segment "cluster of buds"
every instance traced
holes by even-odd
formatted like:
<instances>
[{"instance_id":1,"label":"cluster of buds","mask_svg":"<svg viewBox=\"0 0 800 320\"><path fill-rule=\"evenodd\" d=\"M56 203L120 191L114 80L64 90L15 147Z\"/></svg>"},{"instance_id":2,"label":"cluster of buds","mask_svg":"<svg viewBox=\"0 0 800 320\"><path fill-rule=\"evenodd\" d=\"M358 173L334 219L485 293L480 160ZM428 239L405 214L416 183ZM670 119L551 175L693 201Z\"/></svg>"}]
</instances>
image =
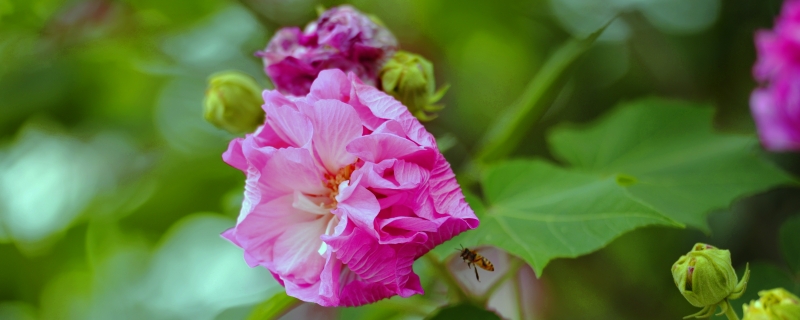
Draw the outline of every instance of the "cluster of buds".
<instances>
[{"instance_id":1,"label":"cluster of buds","mask_svg":"<svg viewBox=\"0 0 800 320\"><path fill-rule=\"evenodd\" d=\"M435 113L444 107L436 104L447 91L447 87L436 90L433 64L421 56L403 51L397 51L397 39L377 18L362 13L350 6L345 5L322 12L317 20L312 22L302 30L296 26L279 29L269 43L265 50L257 52L257 56L263 58L265 72L279 92L294 96L302 96L309 93L312 83L320 72L327 69L336 69L352 73L362 82L380 88L402 103L420 121L429 121L436 117ZM211 76L205 100L205 119L218 127L237 134L252 132L264 121L264 112L260 109L262 88L250 77L239 73L227 72Z\"/></svg>"},{"instance_id":2,"label":"cluster of buds","mask_svg":"<svg viewBox=\"0 0 800 320\"><path fill-rule=\"evenodd\" d=\"M761 298L743 306L744 312L744 320L785 320L800 319L800 298L790 293L781 287L776 289L761 291L757 294Z\"/></svg>"},{"instance_id":3,"label":"cluster of buds","mask_svg":"<svg viewBox=\"0 0 800 320\"><path fill-rule=\"evenodd\" d=\"M740 282L731 263L730 251L719 249L713 246L701 243L696 243L690 252L682 256L672 266L672 273L674 281L679 290L686 300L694 306L704 309L686 317L704 318L711 317L718 306L722 309L722 313L729 312L730 305L729 301L741 297L745 290L749 277L749 267L747 267Z\"/></svg>"}]
</instances>

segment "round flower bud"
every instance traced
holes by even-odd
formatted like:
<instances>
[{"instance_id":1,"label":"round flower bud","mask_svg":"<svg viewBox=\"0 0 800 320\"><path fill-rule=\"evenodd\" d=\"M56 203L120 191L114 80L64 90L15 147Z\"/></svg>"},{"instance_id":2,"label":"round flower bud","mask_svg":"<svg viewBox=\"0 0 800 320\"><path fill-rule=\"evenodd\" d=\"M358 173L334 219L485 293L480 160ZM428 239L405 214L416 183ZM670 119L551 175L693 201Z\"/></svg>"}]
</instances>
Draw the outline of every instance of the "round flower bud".
<instances>
[{"instance_id":1,"label":"round flower bud","mask_svg":"<svg viewBox=\"0 0 800 320\"><path fill-rule=\"evenodd\" d=\"M705 308L709 306L712 310L726 299L736 299L743 293L750 271L745 272L742 282L738 282L737 276L731 263L730 252L707 244L697 243L690 252L680 258L672 267L672 273L674 281L680 292L693 306Z\"/></svg>"},{"instance_id":2,"label":"round flower bud","mask_svg":"<svg viewBox=\"0 0 800 320\"><path fill-rule=\"evenodd\" d=\"M421 56L400 50L384 65L380 72L381 85L383 90L393 96L409 109L412 114L420 120L427 121L436 118L431 113L441 110L442 106L434 105L446 93L447 87L442 88L437 92L435 88L435 81L432 63Z\"/></svg>"},{"instance_id":3,"label":"round flower bud","mask_svg":"<svg viewBox=\"0 0 800 320\"><path fill-rule=\"evenodd\" d=\"M209 86L206 91L204 103L204 118L217 127L233 133L241 133L252 132L264 122L265 114L261 107L263 101L261 97L261 88L251 76L235 71L227 71L213 74L209 79Z\"/></svg>"},{"instance_id":4,"label":"round flower bud","mask_svg":"<svg viewBox=\"0 0 800 320\"><path fill-rule=\"evenodd\" d=\"M794 295L782 288L776 288L776 289L761 291L757 294L761 298L743 306L744 312L744 316L743 320L785 320L800 319L800 298Z\"/></svg>"}]
</instances>

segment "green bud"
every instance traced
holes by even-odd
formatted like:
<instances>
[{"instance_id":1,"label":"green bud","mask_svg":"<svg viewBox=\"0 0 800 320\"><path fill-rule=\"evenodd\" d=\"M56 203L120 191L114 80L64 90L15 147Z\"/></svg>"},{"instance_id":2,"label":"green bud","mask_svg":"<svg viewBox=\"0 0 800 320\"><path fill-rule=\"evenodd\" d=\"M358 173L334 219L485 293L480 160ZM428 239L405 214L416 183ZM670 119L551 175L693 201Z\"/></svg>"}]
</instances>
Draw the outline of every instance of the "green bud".
<instances>
[{"instance_id":1,"label":"green bud","mask_svg":"<svg viewBox=\"0 0 800 320\"><path fill-rule=\"evenodd\" d=\"M743 306L744 312L744 316L743 320L800 320L800 298L794 295L782 288L776 288L776 289L761 291L757 294L761 298Z\"/></svg>"},{"instance_id":2,"label":"green bud","mask_svg":"<svg viewBox=\"0 0 800 320\"><path fill-rule=\"evenodd\" d=\"M672 265L672 273L674 281L682 295L694 306L704 308L701 312L691 315L697 317L706 317L711 315L718 305L725 309L728 305L728 300L739 298L744 292L749 275L749 268L746 269L744 276L740 282L731 263L730 252L707 244L697 243L690 252L682 256Z\"/></svg>"},{"instance_id":3,"label":"green bud","mask_svg":"<svg viewBox=\"0 0 800 320\"><path fill-rule=\"evenodd\" d=\"M380 72L381 85L383 90L397 99L406 106L413 115L422 121L428 121L434 119L437 115L431 114L440 110L444 107L434 104L440 100L447 90L447 85L436 92L435 81L432 63L418 55L403 51L398 51L383 67Z\"/></svg>"},{"instance_id":4,"label":"green bud","mask_svg":"<svg viewBox=\"0 0 800 320\"><path fill-rule=\"evenodd\" d=\"M252 132L264 122L265 114L261 107L263 103L261 96L262 89L252 77L237 71L225 71L212 75L209 79L209 86L206 91L204 103L204 118L217 127L236 134L241 133Z\"/></svg>"}]
</instances>

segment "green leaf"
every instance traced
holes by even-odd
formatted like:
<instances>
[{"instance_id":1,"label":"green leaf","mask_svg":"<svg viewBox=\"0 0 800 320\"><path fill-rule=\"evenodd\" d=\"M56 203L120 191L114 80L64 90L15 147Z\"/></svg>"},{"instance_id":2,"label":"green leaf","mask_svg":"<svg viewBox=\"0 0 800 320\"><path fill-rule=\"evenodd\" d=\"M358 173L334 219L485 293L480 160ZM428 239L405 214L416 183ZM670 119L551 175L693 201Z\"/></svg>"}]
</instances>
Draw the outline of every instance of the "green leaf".
<instances>
[{"instance_id":1,"label":"green leaf","mask_svg":"<svg viewBox=\"0 0 800 320\"><path fill-rule=\"evenodd\" d=\"M464 245L487 244L499 247L525 260L539 275L550 260L559 257L576 257L601 248L620 235L636 228L648 225L681 226L679 224L631 196L626 189L618 184L616 177L602 177L592 174L572 172L538 160L529 161L519 160L502 163L490 168L483 181L484 191L489 204L485 211L479 206L472 206L481 220L480 228L468 233L469 240Z\"/></svg>"},{"instance_id":2,"label":"green leaf","mask_svg":"<svg viewBox=\"0 0 800 320\"><path fill-rule=\"evenodd\" d=\"M425 319L434 320L466 319L487 320L501 319L498 315L492 312L471 304L465 303L451 306L447 306L441 309L434 315Z\"/></svg>"},{"instance_id":3,"label":"green leaf","mask_svg":"<svg viewBox=\"0 0 800 320\"><path fill-rule=\"evenodd\" d=\"M574 169L603 177L614 176L625 177L619 182L627 187L631 194L673 219L707 231L706 214L713 209L726 207L736 198L766 190L773 186L792 181L789 177L759 156L758 142L754 136L715 133L712 127L713 108L681 102L655 99L645 99L623 105L592 125L583 128L559 127L550 134L549 141L556 156L573 165Z\"/></svg>"},{"instance_id":4,"label":"green leaf","mask_svg":"<svg viewBox=\"0 0 800 320\"><path fill-rule=\"evenodd\" d=\"M249 320L265 320L276 319L278 318L300 304L302 302L294 297L288 296L283 290L265 301L257 305L252 312L247 318Z\"/></svg>"},{"instance_id":5,"label":"green leaf","mask_svg":"<svg viewBox=\"0 0 800 320\"><path fill-rule=\"evenodd\" d=\"M567 72L592 45L609 24L607 24L585 39L577 40L570 40L553 53L540 70L529 83L517 101L492 123L480 144L477 156L478 162L487 163L504 158L517 147L532 124L536 123L545 113L557 95L560 87L566 80Z\"/></svg>"},{"instance_id":6,"label":"green leaf","mask_svg":"<svg viewBox=\"0 0 800 320\"><path fill-rule=\"evenodd\" d=\"M780 245L784 258L792 271L796 274L800 275L800 214L787 220L782 226L779 233L780 235Z\"/></svg>"}]
</instances>

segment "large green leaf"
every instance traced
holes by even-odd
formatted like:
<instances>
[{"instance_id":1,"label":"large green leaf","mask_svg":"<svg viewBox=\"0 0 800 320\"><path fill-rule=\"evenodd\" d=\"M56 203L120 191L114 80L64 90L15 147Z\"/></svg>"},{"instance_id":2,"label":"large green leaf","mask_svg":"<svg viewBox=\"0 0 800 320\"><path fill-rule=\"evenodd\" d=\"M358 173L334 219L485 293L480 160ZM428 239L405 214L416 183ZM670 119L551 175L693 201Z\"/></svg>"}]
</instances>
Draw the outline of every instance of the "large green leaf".
<instances>
[{"instance_id":1,"label":"large green leaf","mask_svg":"<svg viewBox=\"0 0 800 320\"><path fill-rule=\"evenodd\" d=\"M641 226L652 225L681 226L679 224L636 199L618 182L618 177L600 177L596 175L569 171L541 161L516 160L503 163L490 168L482 182L488 204L487 208L471 203L482 221L480 227L466 236L464 245L485 244L497 246L524 259L539 275L550 260L559 257L576 257L601 248L620 235Z\"/></svg>"},{"instance_id":2,"label":"large green leaf","mask_svg":"<svg viewBox=\"0 0 800 320\"><path fill-rule=\"evenodd\" d=\"M755 136L715 133L712 127L713 108L681 102L652 99L645 99L623 105L596 123L584 128L559 127L550 134L549 141L556 156L571 164L574 169L602 177L621 175L627 178L629 193L675 220L707 231L706 214L712 209L726 207L736 198L765 190L772 186L792 181L789 177L759 156Z\"/></svg>"}]
</instances>

